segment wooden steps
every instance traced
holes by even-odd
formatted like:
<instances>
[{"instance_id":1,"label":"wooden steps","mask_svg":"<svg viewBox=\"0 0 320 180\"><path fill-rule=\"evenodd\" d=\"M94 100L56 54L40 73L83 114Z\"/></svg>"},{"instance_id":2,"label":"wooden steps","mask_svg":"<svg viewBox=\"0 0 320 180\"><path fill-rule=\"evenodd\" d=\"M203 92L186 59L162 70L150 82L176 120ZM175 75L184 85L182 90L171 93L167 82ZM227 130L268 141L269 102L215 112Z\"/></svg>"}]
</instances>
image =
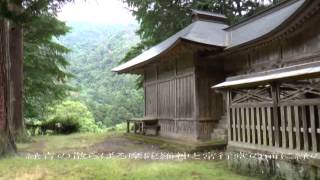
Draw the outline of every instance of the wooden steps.
<instances>
[{"instance_id":1,"label":"wooden steps","mask_svg":"<svg viewBox=\"0 0 320 180\"><path fill-rule=\"evenodd\" d=\"M222 116L218 123L215 126L212 133L211 134L211 139L215 139L227 141L227 119L225 115L223 116Z\"/></svg>"}]
</instances>

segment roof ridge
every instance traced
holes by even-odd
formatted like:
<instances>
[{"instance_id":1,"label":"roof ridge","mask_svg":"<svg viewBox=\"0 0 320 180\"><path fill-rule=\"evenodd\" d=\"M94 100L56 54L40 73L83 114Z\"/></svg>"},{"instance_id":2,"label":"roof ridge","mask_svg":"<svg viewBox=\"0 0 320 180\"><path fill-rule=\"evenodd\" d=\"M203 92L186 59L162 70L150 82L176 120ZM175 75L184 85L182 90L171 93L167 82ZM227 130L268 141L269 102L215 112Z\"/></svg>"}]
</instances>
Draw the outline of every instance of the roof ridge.
<instances>
[{"instance_id":1,"label":"roof ridge","mask_svg":"<svg viewBox=\"0 0 320 180\"><path fill-rule=\"evenodd\" d=\"M281 3L275 5L271 5L270 7L265 8L265 9L258 12L252 15L241 20L237 23L229 26L230 27L225 28L225 30L231 30L235 28L240 27L249 23L257 19L265 16L277 11L299 1L302 1L300 0L287 0L280 2ZM302 0L304 1L306 0Z\"/></svg>"},{"instance_id":2,"label":"roof ridge","mask_svg":"<svg viewBox=\"0 0 320 180\"><path fill-rule=\"evenodd\" d=\"M223 13L218 13L210 11L195 9L191 9L192 13L201 14L199 13L213 16L217 16L221 18L227 18L226 15L222 14Z\"/></svg>"}]
</instances>

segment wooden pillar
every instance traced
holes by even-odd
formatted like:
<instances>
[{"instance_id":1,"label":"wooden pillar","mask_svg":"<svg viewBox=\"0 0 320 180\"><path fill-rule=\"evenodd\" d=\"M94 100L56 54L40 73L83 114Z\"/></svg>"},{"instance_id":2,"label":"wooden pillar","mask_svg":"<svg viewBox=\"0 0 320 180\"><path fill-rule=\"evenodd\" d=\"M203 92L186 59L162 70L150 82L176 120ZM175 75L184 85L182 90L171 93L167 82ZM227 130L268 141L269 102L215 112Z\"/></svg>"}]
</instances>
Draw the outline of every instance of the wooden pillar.
<instances>
[{"instance_id":1,"label":"wooden pillar","mask_svg":"<svg viewBox=\"0 0 320 180\"><path fill-rule=\"evenodd\" d=\"M130 131L130 122L131 121L127 120L127 133L131 132Z\"/></svg>"},{"instance_id":2,"label":"wooden pillar","mask_svg":"<svg viewBox=\"0 0 320 180\"><path fill-rule=\"evenodd\" d=\"M193 116L195 121L194 120L195 134L195 135L198 140L199 132L199 124L198 120L199 116L199 101L198 96L199 98L198 89L198 82L197 75L198 77L196 68L195 66L194 71L193 79L194 83L194 98L193 96L194 100L194 112Z\"/></svg>"},{"instance_id":3,"label":"wooden pillar","mask_svg":"<svg viewBox=\"0 0 320 180\"><path fill-rule=\"evenodd\" d=\"M134 132L136 135L137 131L137 123L135 122L133 122Z\"/></svg>"},{"instance_id":4,"label":"wooden pillar","mask_svg":"<svg viewBox=\"0 0 320 180\"><path fill-rule=\"evenodd\" d=\"M273 112L274 128L274 132L275 138L274 136L275 142L275 146L278 147L279 147L280 143L279 142L280 135L279 137L279 116L278 112L279 90L279 85L277 83L273 83L271 87L272 94L273 106Z\"/></svg>"},{"instance_id":5,"label":"wooden pillar","mask_svg":"<svg viewBox=\"0 0 320 180\"><path fill-rule=\"evenodd\" d=\"M231 135L231 117L230 112L231 108L230 107L231 91L229 89L226 93L226 102L227 108L226 106L227 113L227 117L228 133L228 141L230 142L232 140Z\"/></svg>"},{"instance_id":6,"label":"wooden pillar","mask_svg":"<svg viewBox=\"0 0 320 180\"><path fill-rule=\"evenodd\" d=\"M175 75L174 80L174 87L175 85L174 89L175 93L173 94L175 95L174 100L174 115L175 129L175 133L178 133L177 122L177 118L178 114L177 111L177 98L178 96L177 91L178 93L177 86L177 79L178 81L177 76L177 59L175 59L174 70Z\"/></svg>"},{"instance_id":7,"label":"wooden pillar","mask_svg":"<svg viewBox=\"0 0 320 180\"><path fill-rule=\"evenodd\" d=\"M304 149L305 151L309 151L309 146L308 133L309 135L308 130L307 118L306 111L306 107L304 106L302 106L301 118L302 118L303 133Z\"/></svg>"},{"instance_id":8,"label":"wooden pillar","mask_svg":"<svg viewBox=\"0 0 320 180\"><path fill-rule=\"evenodd\" d=\"M316 129L316 125L315 110L314 105L310 105L309 108L310 117L311 125L311 136L312 150L313 152L317 152L317 140Z\"/></svg>"},{"instance_id":9,"label":"wooden pillar","mask_svg":"<svg viewBox=\"0 0 320 180\"><path fill-rule=\"evenodd\" d=\"M159 82L158 71L158 67L159 66L155 65L156 75L156 117L159 117L159 109L158 111L159 104L158 106L159 98Z\"/></svg>"},{"instance_id":10,"label":"wooden pillar","mask_svg":"<svg viewBox=\"0 0 320 180\"><path fill-rule=\"evenodd\" d=\"M144 115L146 118L147 114L147 102L146 97L147 99L146 90L146 73L144 69L144 81L143 79L144 83L143 81L144 96Z\"/></svg>"},{"instance_id":11,"label":"wooden pillar","mask_svg":"<svg viewBox=\"0 0 320 180\"><path fill-rule=\"evenodd\" d=\"M141 127L140 134L143 135L144 129L144 122L142 120L141 125Z\"/></svg>"}]
</instances>

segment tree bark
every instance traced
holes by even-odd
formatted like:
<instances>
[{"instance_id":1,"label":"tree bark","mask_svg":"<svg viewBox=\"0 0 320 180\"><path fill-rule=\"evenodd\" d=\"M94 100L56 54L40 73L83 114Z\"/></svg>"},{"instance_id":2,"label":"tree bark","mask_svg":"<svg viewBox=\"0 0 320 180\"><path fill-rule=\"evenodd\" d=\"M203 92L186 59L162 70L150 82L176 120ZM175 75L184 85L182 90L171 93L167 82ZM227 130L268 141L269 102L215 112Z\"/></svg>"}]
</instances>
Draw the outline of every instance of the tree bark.
<instances>
[{"instance_id":1,"label":"tree bark","mask_svg":"<svg viewBox=\"0 0 320 180\"><path fill-rule=\"evenodd\" d=\"M16 152L16 148L15 144L14 139L11 133L12 113L12 104L10 100L10 93L12 89L10 83L10 61L9 38L9 25L7 21L0 16L0 156L10 153Z\"/></svg>"},{"instance_id":2,"label":"tree bark","mask_svg":"<svg viewBox=\"0 0 320 180\"><path fill-rule=\"evenodd\" d=\"M23 30L21 26L19 25L15 25L12 27L10 27L10 47L11 69L11 76L13 91L12 95L13 111L13 128L12 126L14 136L17 137L21 135L23 136L24 134L24 130L23 107L23 72Z\"/></svg>"},{"instance_id":3,"label":"tree bark","mask_svg":"<svg viewBox=\"0 0 320 180\"><path fill-rule=\"evenodd\" d=\"M10 94L13 107L12 112L13 119L12 128L14 137L19 138L25 136L24 131L23 105L23 30L22 26L20 22L10 23L9 39L11 70L11 81L12 93ZM9 10L18 16L22 13L23 9L21 0L11 0L9 3Z\"/></svg>"}]
</instances>

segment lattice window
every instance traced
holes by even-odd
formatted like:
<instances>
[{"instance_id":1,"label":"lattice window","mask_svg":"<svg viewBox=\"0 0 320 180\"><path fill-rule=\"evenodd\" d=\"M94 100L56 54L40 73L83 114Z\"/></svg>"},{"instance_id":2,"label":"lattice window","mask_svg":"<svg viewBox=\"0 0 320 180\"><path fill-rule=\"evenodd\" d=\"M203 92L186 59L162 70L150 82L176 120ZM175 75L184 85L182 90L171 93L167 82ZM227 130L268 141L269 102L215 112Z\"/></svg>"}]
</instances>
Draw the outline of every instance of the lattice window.
<instances>
[{"instance_id":1,"label":"lattice window","mask_svg":"<svg viewBox=\"0 0 320 180\"><path fill-rule=\"evenodd\" d=\"M231 104L251 103L255 103L272 102L271 90L270 86L258 86L260 87L252 88L240 89L236 89L231 91Z\"/></svg>"},{"instance_id":2,"label":"lattice window","mask_svg":"<svg viewBox=\"0 0 320 180\"><path fill-rule=\"evenodd\" d=\"M314 79L310 80L303 80L291 82L284 83L280 85L280 102L284 102L289 101L296 100L311 99L320 98L320 79Z\"/></svg>"}]
</instances>

